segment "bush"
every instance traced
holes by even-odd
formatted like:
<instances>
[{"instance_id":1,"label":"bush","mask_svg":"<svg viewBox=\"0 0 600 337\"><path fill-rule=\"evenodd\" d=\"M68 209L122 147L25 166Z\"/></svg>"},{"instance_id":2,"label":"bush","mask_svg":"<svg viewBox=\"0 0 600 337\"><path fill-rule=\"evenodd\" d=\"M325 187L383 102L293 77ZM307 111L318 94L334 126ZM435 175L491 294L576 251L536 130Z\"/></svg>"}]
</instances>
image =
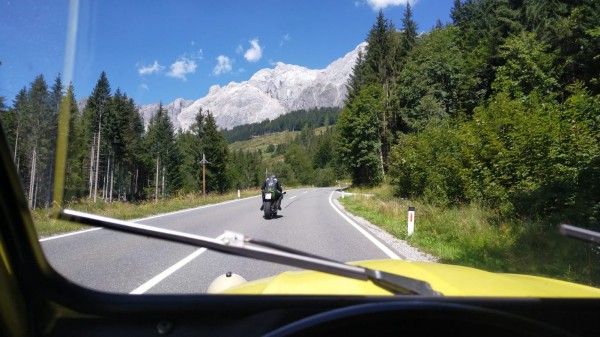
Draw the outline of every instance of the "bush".
<instances>
[{"instance_id":1,"label":"bush","mask_svg":"<svg viewBox=\"0 0 600 337\"><path fill-rule=\"evenodd\" d=\"M326 187L335 186L336 181L335 176L335 171L330 167L325 167L327 168L319 169L315 170L315 175L314 182L317 187Z\"/></svg>"}]
</instances>

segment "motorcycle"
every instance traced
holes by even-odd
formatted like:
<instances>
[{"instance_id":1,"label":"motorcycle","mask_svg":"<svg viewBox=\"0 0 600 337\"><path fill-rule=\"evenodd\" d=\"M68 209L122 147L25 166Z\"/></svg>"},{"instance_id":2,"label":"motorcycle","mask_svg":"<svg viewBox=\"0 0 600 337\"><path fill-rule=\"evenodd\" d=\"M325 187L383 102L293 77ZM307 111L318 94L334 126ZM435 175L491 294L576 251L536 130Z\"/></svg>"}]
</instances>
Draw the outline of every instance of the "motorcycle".
<instances>
[{"instance_id":1,"label":"motorcycle","mask_svg":"<svg viewBox=\"0 0 600 337\"><path fill-rule=\"evenodd\" d=\"M281 192L274 190L268 190L263 192L263 203L264 219L271 219L277 216L278 206L277 201L279 197ZM281 193L286 195L286 192Z\"/></svg>"}]
</instances>

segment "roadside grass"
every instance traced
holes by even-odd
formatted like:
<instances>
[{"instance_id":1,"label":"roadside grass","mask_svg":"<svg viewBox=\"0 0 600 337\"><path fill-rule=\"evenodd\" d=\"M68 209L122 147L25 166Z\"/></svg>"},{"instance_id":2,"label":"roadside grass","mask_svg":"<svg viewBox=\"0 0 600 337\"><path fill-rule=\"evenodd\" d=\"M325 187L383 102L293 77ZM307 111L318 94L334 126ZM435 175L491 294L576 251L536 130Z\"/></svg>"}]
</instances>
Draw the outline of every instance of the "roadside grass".
<instances>
[{"instance_id":1,"label":"roadside grass","mask_svg":"<svg viewBox=\"0 0 600 337\"><path fill-rule=\"evenodd\" d=\"M417 200L410 200L394 197L392 189L389 185L372 189L351 189L347 191L356 194L339 200L348 211L364 218L398 238L408 241L412 245L441 259L439 262L473 267L495 272L520 273L532 275L550 277L589 285L600 286L600 250L596 247L560 236L557 225L549 225L540 220L520 219L503 216L497 211L474 204L449 207L431 205ZM415 207L415 229L412 236L407 235L407 215L409 206ZM373 194L366 197L362 194Z\"/></svg>"},{"instance_id":2,"label":"roadside grass","mask_svg":"<svg viewBox=\"0 0 600 337\"><path fill-rule=\"evenodd\" d=\"M207 205L237 199L237 191L235 192L220 194L210 194L203 198L202 196L193 194L176 196L167 200L149 201L139 203L125 202L111 202L99 201L96 203L87 199L82 201L65 205L65 208L126 220L137 219L154 215ZM42 238L73 231L92 228L91 227L68 222L53 218L52 209L36 209L32 211L32 215L38 236ZM240 197L242 198L259 195L261 190L254 189L240 191Z\"/></svg>"}]
</instances>

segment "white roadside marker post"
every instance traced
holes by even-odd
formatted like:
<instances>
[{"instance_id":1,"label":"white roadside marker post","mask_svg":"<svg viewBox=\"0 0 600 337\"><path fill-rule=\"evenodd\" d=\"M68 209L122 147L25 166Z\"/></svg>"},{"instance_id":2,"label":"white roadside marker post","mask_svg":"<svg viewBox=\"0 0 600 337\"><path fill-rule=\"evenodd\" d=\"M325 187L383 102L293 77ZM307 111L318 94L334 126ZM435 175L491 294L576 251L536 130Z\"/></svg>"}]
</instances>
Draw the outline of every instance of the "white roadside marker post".
<instances>
[{"instance_id":1,"label":"white roadside marker post","mask_svg":"<svg viewBox=\"0 0 600 337\"><path fill-rule=\"evenodd\" d=\"M413 234L414 230L415 214L415 207L412 207L412 206L408 208L408 227L407 232L409 236Z\"/></svg>"}]
</instances>

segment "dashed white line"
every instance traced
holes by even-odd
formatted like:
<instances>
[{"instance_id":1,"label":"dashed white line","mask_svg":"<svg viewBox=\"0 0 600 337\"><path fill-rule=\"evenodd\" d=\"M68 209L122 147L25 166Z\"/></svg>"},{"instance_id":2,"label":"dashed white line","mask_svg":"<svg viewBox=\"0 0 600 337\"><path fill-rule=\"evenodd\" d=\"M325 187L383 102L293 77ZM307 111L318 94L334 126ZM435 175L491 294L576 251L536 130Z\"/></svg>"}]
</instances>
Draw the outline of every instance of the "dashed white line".
<instances>
[{"instance_id":1,"label":"dashed white line","mask_svg":"<svg viewBox=\"0 0 600 337\"><path fill-rule=\"evenodd\" d=\"M208 250L205 248L200 248L170 267L162 272L129 293L136 295L143 294L155 286L169 276ZM216 240L220 240L223 238L224 234L216 238Z\"/></svg>"}]
</instances>

